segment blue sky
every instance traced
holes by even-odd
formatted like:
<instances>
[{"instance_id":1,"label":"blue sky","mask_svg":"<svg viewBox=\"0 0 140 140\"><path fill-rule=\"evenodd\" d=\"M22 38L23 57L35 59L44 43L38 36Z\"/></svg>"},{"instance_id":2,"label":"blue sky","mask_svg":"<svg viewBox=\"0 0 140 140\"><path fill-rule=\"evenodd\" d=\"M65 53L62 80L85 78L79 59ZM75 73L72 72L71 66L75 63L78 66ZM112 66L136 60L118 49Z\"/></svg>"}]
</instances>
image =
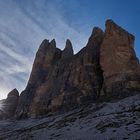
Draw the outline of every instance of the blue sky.
<instances>
[{"instance_id":1,"label":"blue sky","mask_svg":"<svg viewBox=\"0 0 140 140\"><path fill-rule=\"evenodd\" d=\"M140 58L140 27L140 1L138 0L0 0L0 99L5 98L10 90L16 87L20 92L24 89L27 83L33 62L35 54L41 42L44 38L51 39L55 38L57 43L57 47L64 49L66 39L68 38L72 41L75 52L79 51L86 44L91 32L93 27L98 26L104 30L105 22L106 19L112 19L118 24L124 28L131 33L135 35L135 49L138 57Z\"/></svg>"}]
</instances>

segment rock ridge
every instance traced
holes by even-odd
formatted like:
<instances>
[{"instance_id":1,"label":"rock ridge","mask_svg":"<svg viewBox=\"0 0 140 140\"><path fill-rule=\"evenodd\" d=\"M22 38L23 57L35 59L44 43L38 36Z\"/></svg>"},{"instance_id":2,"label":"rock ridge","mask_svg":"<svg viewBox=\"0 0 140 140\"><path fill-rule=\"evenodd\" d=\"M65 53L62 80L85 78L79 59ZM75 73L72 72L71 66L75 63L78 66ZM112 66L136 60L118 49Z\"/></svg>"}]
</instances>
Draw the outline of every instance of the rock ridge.
<instances>
[{"instance_id":1,"label":"rock ridge","mask_svg":"<svg viewBox=\"0 0 140 140\"><path fill-rule=\"evenodd\" d=\"M74 53L71 41L67 38L66 43L64 50L60 50L60 49L56 47L56 43L54 39L50 41L46 39L42 41L42 42L36 54L29 80L25 90L21 92L20 97L16 89L14 89L3 102L10 103L11 99L15 99L15 104L11 104L14 108L11 112L7 109L10 115L15 117L19 119L30 117L38 117L44 115L53 115L67 112L74 109L91 103L100 101L100 99L112 99L123 98L130 95L139 94L140 92L140 65L135 53L134 48L134 43L135 37L119 26L113 21L109 19L106 22L104 31L98 27L94 27L87 43L85 47L80 50L76 55Z\"/></svg>"}]
</instances>

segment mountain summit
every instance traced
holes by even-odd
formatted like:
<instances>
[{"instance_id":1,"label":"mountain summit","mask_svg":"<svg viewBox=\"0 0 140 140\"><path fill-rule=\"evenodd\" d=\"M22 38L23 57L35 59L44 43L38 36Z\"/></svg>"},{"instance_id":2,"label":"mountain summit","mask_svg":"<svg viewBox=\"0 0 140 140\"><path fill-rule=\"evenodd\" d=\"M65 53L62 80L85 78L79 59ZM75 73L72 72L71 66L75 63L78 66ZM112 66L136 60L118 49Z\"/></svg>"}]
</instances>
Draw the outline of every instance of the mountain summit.
<instances>
[{"instance_id":1,"label":"mountain summit","mask_svg":"<svg viewBox=\"0 0 140 140\"><path fill-rule=\"evenodd\" d=\"M61 114L82 106L88 105L91 103L99 102L102 100L108 100L120 98L140 93L140 65L135 53L134 48L134 36L129 33L123 29L111 20L107 20L105 32L97 27L94 28L86 46L74 55L71 41L69 39L66 41L66 45L63 51L56 47L56 43L54 39L51 41L45 39L41 44L36 54L32 70L27 86L18 98L18 102L12 111L12 116L18 118L18 119L32 117L36 117L44 115L48 115ZM5 104L8 102L6 100ZM1 112L1 116L3 115Z\"/></svg>"}]
</instances>

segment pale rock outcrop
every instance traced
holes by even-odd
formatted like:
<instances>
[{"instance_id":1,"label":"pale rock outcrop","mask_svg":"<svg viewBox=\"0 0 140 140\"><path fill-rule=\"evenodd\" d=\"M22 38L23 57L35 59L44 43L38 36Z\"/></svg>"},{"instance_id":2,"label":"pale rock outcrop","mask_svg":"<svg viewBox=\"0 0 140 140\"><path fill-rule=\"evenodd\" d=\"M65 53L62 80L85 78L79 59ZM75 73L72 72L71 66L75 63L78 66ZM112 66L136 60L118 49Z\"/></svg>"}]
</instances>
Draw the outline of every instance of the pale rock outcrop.
<instances>
[{"instance_id":1,"label":"pale rock outcrop","mask_svg":"<svg viewBox=\"0 0 140 140\"><path fill-rule=\"evenodd\" d=\"M115 94L117 96L115 97L129 95L129 93L134 94L134 92L140 92L140 65L135 53L134 48L134 36L123 29L116 24L111 20L107 20L106 23L106 27L104 39L102 45L101 44L100 62L103 72L104 83L103 90L105 91L102 93L114 97Z\"/></svg>"}]
</instances>

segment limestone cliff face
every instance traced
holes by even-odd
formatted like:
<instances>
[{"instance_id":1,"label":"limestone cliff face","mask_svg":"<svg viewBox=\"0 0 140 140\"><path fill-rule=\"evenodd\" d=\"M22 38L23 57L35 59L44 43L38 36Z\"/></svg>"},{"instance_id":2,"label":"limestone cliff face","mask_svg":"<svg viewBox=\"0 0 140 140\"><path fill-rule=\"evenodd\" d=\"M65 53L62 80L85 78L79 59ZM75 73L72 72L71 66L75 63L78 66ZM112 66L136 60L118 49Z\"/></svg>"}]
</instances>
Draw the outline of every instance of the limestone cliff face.
<instances>
[{"instance_id":1,"label":"limestone cliff face","mask_svg":"<svg viewBox=\"0 0 140 140\"><path fill-rule=\"evenodd\" d=\"M106 94L110 96L114 97L114 95L119 96L125 95L131 93L133 94L135 92L140 92L140 65L135 53L134 48L134 36L123 29L116 24L111 20L107 20L106 22L106 26L105 35L102 45L101 44L100 63L103 71L104 83L103 90L104 90L103 94Z\"/></svg>"},{"instance_id":2,"label":"limestone cliff face","mask_svg":"<svg viewBox=\"0 0 140 140\"><path fill-rule=\"evenodd\" d=\"M17 89L14 89L10 92L9 93L6 99L1 101L0 104L0 119L4 119L13 118L14 115L18 104L19 95L19 91L18 93Z\"/></svg>"},{"instance_id":3,"label":"limestone cliff face","mask_svg":"<svg viewBox=\"0 0 140 140\"><path fill-rule=\"evenodd\" d=\"M91 36L89 40L87 45L81 51L75 55L73 55L73 51L71 42L67 39L65 49L62 51L57 48L54 40L49 43L47 40L43 41L37 53L33 66L32 72L27 86L25 90L21 94L19 103L16 115L19 117L36 116L46 114L58 113L70 110L88 102L93 102L99 96L102 85L103 80L102 76L102 72L100 68L99 61L100 46L102 42L104 34L102 30L98 28L94 28Z\"/></svg>"},{"instance_id":4,"label":"limestone cliff face","mask_svg":"<svg viewBox=\"0 0 140 140\"><path fill-rule=\"evenodd\" d=\"M8 99L6 99L5 103L11 103L12 108L8 108L6 109L8 117L13 115L17 118L36 117L42 115L47 115L59 113L63 113L86 104L92 103L96 101L101 98L106 99L122 97L137 93L140 94L140 65L135 53L134 48L134 36L129 33L120 27L111 20L107 20L105 32L103 32L100 28L96 27L94 28L86 46L74 55L71 41L69 39L66 41L66 45L63 51L57 48L55 40L50 41L45 39L41 44L36 54L32 70L27 86L23 92L21 93L19 98L12 98L11 94L8 95ZM10 100L15 100L15 104Z\"/></svg>"}]
</instances>

